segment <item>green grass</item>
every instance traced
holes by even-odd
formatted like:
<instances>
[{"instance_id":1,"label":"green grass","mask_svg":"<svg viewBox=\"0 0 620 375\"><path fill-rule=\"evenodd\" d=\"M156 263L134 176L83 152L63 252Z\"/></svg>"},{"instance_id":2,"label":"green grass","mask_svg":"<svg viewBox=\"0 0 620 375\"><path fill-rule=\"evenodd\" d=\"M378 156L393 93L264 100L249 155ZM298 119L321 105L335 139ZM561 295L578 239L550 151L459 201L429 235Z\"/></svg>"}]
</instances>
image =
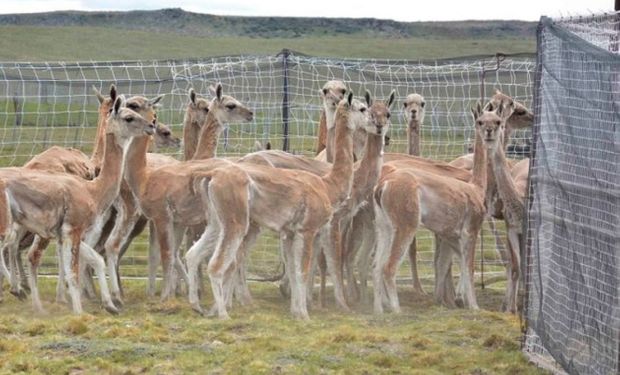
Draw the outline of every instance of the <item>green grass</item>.
<instances>
[{"instance_id":1,"label":"green grass","mask_svg":"<svg viewBox=\"0 0 620 375\"><path fill-rule=\"evenodd\" d=\"M254 307L233 307L230 321L202 318L192 312L184 298L162 304L156 299L144 298L144 283L137 281L127 281L127 303L120 316L109 316L94 303L85 303L87 314L77 317L70 314L67 306L52 303L54 284L50 278L41 281L44 304L49 313L44 316L33 316L27 303L8 297L0 306L0 373L90 373L99 372L125 374L148 373L318 373L367 374L386 373L429 374L540 374L544 372L529 364L519 349L519 322L516 317L497 312L501 298L501 291L489 289L479 293L481 306L485 309L480 311L450 310L436 306L428 296L414 296L407 287L400 290L404 314L370 315L368 307L357 307L356 312L349 314L338 312L331 300L327 309L312 309L310 322L292 320L288 311L288 302L283 299L274 284L250 284L256 301ZM211 303L210 292L204 303Z\"/></svg>"},{"instance_id":2,"label":"green grass","mask_svg":"<svg viewBox=\"0 0 620 375\"><path fill-rule=\"evenodd\" d=\"M449 57L480 54L527 52L535 52L535 39L486 38L474 39L470 38L464 39L422 37L402 38L367 38L362 35L338 36L318 36L294 38L209 37L200 37L169 33L160 33L96 27L58 27L4 26L0 29L0 61L66 61L164 59L178 59L186 57L200 57L243 54L276 54L285 47L311 55L365 58L420 59Z\"/></svg>"}]
</instances>

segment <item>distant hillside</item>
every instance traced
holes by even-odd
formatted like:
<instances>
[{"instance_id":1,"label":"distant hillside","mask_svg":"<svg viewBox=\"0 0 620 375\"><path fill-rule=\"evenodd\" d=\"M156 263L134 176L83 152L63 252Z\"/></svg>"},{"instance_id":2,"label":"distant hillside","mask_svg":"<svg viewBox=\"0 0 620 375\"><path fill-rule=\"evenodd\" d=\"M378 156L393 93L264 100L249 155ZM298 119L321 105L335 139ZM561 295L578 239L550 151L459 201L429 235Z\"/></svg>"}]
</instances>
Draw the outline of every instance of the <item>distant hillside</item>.
<instances>
[{"instance_id":1,"label":"distant hillside","mask_svg":"<svg viewBox=\"0 0 620 375\"><path fill-rule=\"evenodd\" d=\"M166 32L196 36L275 38L286 38L357 35L376 38L417 38L421 37L474 39L485 38L532 39L535 35L536 23L520 21L467 21L445 22L400 22L370 18L361 19L343 18L313 18L220 16L187 12L179 8L150 11L106 12L90 12L64 11L44 13L0 15L0 26L23 26L56 27L78 26L116 28L162 33Z\"/></svg>"}]
</instances>

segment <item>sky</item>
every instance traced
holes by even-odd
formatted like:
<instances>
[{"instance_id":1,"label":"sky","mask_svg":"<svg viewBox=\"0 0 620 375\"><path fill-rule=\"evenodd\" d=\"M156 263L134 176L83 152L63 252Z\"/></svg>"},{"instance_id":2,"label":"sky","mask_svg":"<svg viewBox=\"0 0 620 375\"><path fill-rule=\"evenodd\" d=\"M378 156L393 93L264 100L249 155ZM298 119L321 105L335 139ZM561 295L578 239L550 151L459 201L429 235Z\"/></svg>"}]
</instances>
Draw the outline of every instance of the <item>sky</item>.
<instances>
[{"instance_id":1,"label":"sky","mask_svg":"<svg viewBox=\"0 0 620 375\"><path fill-rule=\"evenodd\" d=\"M479 19L513 19L534 21L539 19L541 15L553 16L585 15L613 10L614 0L471 0L385 0L381 1L373 0L341 1L325 0L194 0L171 1L167 0L61 0L57 1L39 0L1 0L0 13L28 13L61 10L79 10L86 11L109 10L147 10L176 7L192 12L222 15L261 16L324 17L349 17L353 18L368 17L401 21L429 21Z\"/></svg>"}]
</instances>

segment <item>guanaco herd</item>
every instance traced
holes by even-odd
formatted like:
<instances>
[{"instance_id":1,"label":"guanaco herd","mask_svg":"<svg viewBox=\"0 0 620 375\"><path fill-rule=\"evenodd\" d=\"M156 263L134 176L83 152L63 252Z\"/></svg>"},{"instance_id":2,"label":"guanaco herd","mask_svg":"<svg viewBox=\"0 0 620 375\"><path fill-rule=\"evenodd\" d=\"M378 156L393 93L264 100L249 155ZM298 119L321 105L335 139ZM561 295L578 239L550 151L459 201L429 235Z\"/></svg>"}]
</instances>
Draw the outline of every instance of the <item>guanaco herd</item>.
<instances>
[{"instance_id":1,"label":"guanaco herd","mask_svg":"<svg viewBox=\"0 0 620 375\"><path fill-rule=\"evenodd\" d=\"M422 225L434 234L435 299L444 306L478 309L473 281L475 244L485 218L503 219L507 226L507 251L503 252L508 280L503 309L516 313L520 273L520 240L529 162L506 159L505 150L511 131L532 125L532 112L499 90L484 106L479 102L472 110L475 141L473 153L447 163L420 157L420 130L425 114L425 99L419 94L409 94L402 103L408 126L409 154L384 153L385 137L390 127L395 91L384 101L374 99L368 90L362 99L356 99L342 81L328 81L320 92L323 106L316 159L274 150L262 150L237 158L216 158L218 137L228 123L253 121L253 112L233 97L223 94L222 84L212 87L210 101L191 90L183 124L184 161L148 151L152 146L180 146L168 127L157 121L156 109L161 98L123 97L112 84L108 98L94 89L99 102L99 117L94 149L91 158L77 150L52 146L21 167L0 168L0 286L4 277L10 281L10 293L24 300L29 290L35 312L44 313L37 286L37 276L42 254L51 240L56 238L59 268L56 301L67 302L67 291L75 314L82 313L81 295L94 296L93 272L97 277L103 308L116 315L123 304L119 262L134 237L149 226L149 276L147 294L155 295L155 276L159 261L163 268L162 301L175 295L179 281L186 282L190 306L197 312L226 318L234 300L241 304L253 303L246 279L247 258L262 228L278 232L287 283L280 288L290 293L292 315L307 320L317 269L322 277L318 304L325 304L325 278L330 277L338 306L348 312L352 303L366 301L368 278L372 279L375 313L400 310L395 277L406 252L409 256L414 290L424 294L417 274L415 236ZM205 296L200 265L206 261L214 302L210 311L204 311L199 298ZM451 269L454 258L459 262L460 276L456 289L453 284ZM23 268L21 253L27 248L28 272ZM183 258L180 249L184 237L189 247Z\"/></svg>"}]
</instances>

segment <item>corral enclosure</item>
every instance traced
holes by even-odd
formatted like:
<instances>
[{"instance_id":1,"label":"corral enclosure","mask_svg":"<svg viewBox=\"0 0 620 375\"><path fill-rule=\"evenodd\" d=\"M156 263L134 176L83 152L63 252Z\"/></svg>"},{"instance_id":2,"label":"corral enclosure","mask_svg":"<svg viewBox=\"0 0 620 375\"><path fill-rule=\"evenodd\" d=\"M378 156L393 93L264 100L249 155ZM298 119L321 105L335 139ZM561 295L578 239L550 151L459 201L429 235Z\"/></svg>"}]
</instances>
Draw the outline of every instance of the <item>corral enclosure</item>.
<instances>
[{"instance_id":1,"label":"corral enclosure","mask_svg":"<svg viewBox=\"0 0 620 375\"><path fill-rule=\"evenodd\" d=\"M618 373L620 338L618 258L618 160L619 18L618 13L557 20L543 19L539 27L537 60L528 55L476 56L428 61L374 60L322 58L284 50L276 56L228 56L190 60L18 63L0 62L0 166L17 166L52 145L76 147L88 153L92 150L98 109L91 85L105 92L112 82L126 95L166 95L158 117L180 135L189 87L209 97L209 86L220 81L226 91L253 109L256 115L251 124L230 124L220 140L218 155L242 155L255 150L256 140L298 154L313 155L321 106L318 92L327 80L342 79L359 98L367 88L377 99L385 99L393 88L397 94L392 120L390 151L406 151L406 128L401 104L406 95L415 91L426 98L426 119L422 127L422 156L448 161L467 152L474 134L469 108L498 88L534 110L536 116L532 136L527 132L517 132L508 151L511 157L520 157L522 151L531 156L530 182L523 266L525 291L523 350L538 364L557 373ZM339 314L320 321L292 328L316 351L329 348L319 356L320 368L347 369L347 362L332 361L334 352L358 365L367 359L379 368L411 369L412 363L444 373L459 368L475 373L486 373L485 367L498 372L516 373L520 365L492 357L493 364L473 367L484 361L477 351L472 357L473 364L461 356L475 344L514 353L517 344L497 331L516 324L512 317L491 312L449 311L435 306L431 301L404 290L403 296L415 314L381 317ZM187 342L190 353L206 351L208 355L191 355L206 363L191 363L193 369L225 363L225 369L236 369L237 364L267 367L253 360L255 347L231 360L211 346L197 346L196 330L183 332L166 347L144 346L144 341L172 340L161 332L179 330L177 319L190 322L189 312L174 304L151 306L136 288L142 281L128 280L130 298L144 303L127 307L125 320L102 319L101 326L110 328L99 332L91 317L70 321L67 328L58 328L63 316L53 316L51 325L19 317L24 306L8 303L7 314L0 319L0 332L15 336L52 334L51 342L36 347L37 353L84 354L78 361L112 351L104 345L118 345L118 335L143 330L145 337L129 333L122 349L131 353L130 363L143 351L150 356L169 355ZM274 336L263 336L261 323L270 326L281 307L266 283L256 288L270 311L262 317L250 308L239 309L247 322L219 325L199 320L200 331L218 338L207 345L238 345L231 353L236 357L241 346L259 337L266 352L293 349L293 363L308 366L313 358L291 344L274 345ZM279 272L277 240L267 232L251 254L250 271L253 277L273 276ZM491 272L494 281L503 279L504 274L495 241L485 228L476 270L478 278ZM121 275L143 277L146 272L145 239L141 237L122 261ZM427 287L432 276L432 236L424 230L418 232L421 269ZM485 308L498 309L504 285L477 291ZM137 330L131 313L169 315L163 326L149 319ZM33 365L20 363L19 357L11 364L12 371L52 369L46 358ZM23 347L0 337L0 355L25 351ZM57 344L58 335L84 335L96 342L93 346L71 337ZM54 258L49 250L42 272L56 274ZM439 344L415 335L421 332L430 338L439 331ZM285 321L276 332L291 330ZM160 150L180 157L179 150ZM371 333L362 336L348 326ZM413 349L405 352L402 348L413 343ZM51 283L43 281L50 296ZM455 357L452 363L438 357ZM402 269L401 281L409 275ZM53 314L63 310L55 305Z\"/></svg>"},{"instance_id":2,"label":"corral enclosure","mask_svg":"<svg viewBox=\"0 0 620 375\"><path fill-rule=\"evenodd\" d=\"M225 93L233 96L255 111L255 121L245 124L230 124L220 140L218 155L241 155L254 151L256 140L264 144L269 141L274 148L284 148L296 154L314 155L321 106L319 92L326 81L340 78L361 99L366 88L378 99L386 99L392 89L396 90L390 135L389 151L406 152L406 128L402 104L406 95L417 92L426 98L426 117L422 127L421 156L444 160L451 160L467 152L473 141L473 129L470 109L477 100L490 97L497 88L510 95L527 106L531 105L535 63L532 55L496 56L476 56L428 61L339 59L308 56L286 50L276 56L226 56L187 61L65 62L33 63L0 63L0 124L2 131L0 146L0 166L21 165L31 157L52 145L78 148L88 153L93 148L98 102L92 91L93 85L105 93L111 83L115 83L122 94L153 96L165 94L158 117L161 122L171 125L175 133L181 137L183 116L188 100L188 89L193 88L201 95L210 96L208 86L221 81ZM270 234L265 234L252 254L249 270L255 275L264 276L278 274L279 259L276 239ZM146 271L145 240L139 239L123 259L122 274L126 276L144 276ZM485 232L484 254L487 270L503 276L503 268L492 237ZM423 232L419 236L423 275L431 276L428 271L432 259L430 234ZM528 133L519 132L514 135L515 149L527 150ZM48 252L43 272L55 273L53 252ZM162 150L181 158L182 151Z\"/></svg>"}]
</instances>

